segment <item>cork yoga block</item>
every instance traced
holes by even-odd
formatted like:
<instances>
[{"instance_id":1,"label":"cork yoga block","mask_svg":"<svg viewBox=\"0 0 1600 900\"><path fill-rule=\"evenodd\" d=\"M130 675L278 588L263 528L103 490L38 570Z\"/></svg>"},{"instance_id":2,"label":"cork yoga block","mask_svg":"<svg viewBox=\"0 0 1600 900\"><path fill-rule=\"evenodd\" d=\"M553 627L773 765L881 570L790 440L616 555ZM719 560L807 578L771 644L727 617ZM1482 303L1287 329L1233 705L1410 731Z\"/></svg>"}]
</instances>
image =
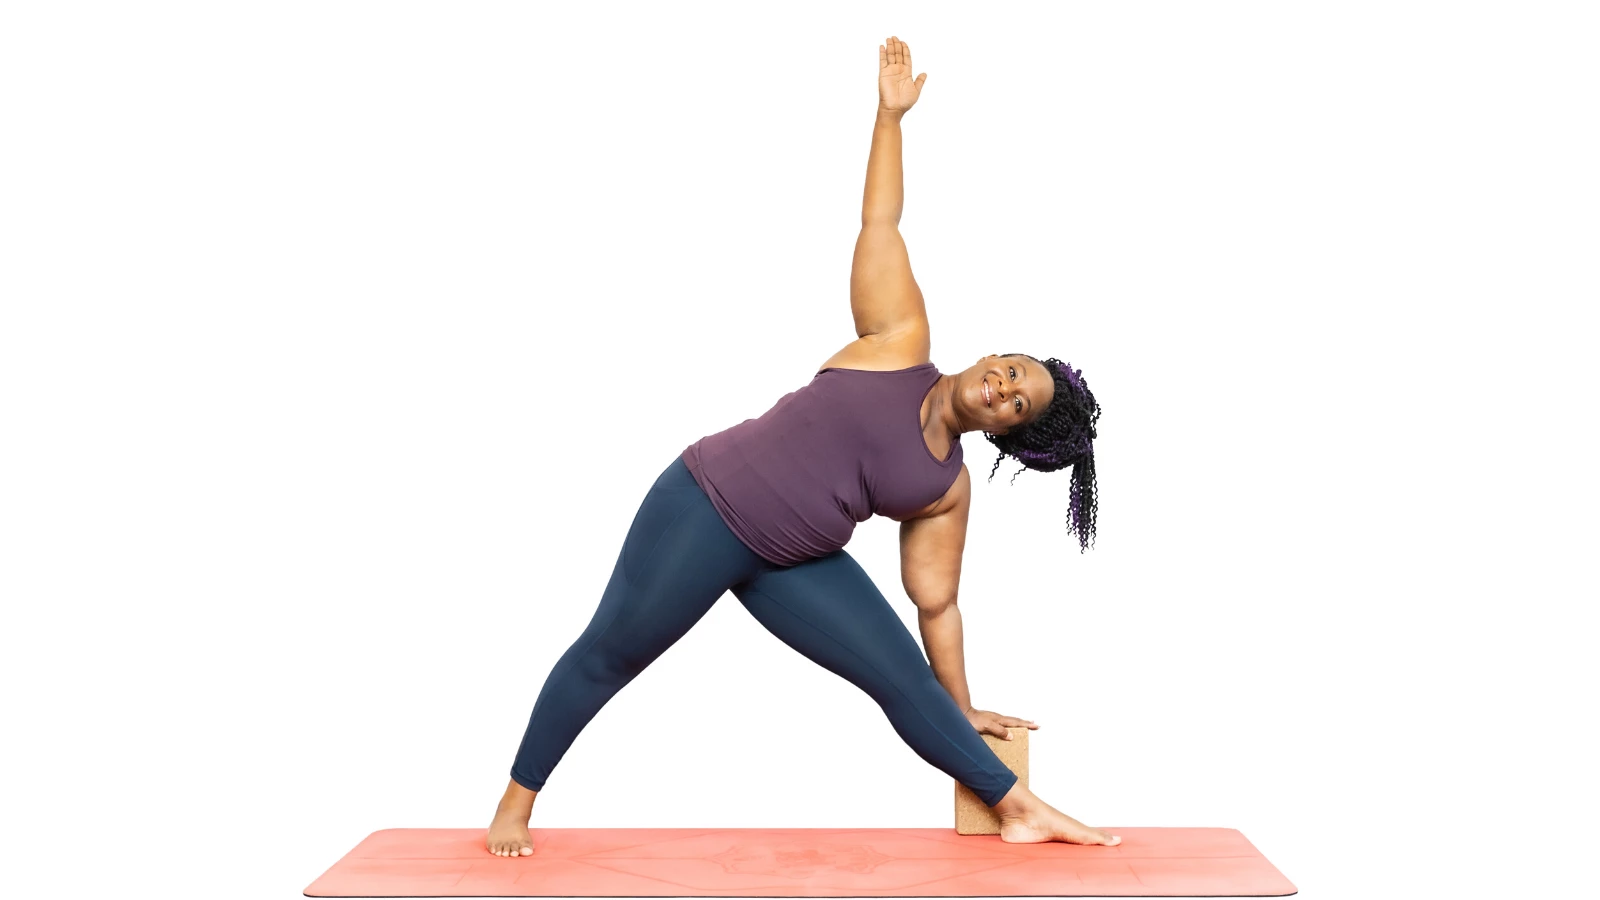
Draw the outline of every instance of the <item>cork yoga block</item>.
<instances>
[{"instance_id":1,"label":"cork yoga block","mask_svg":"<svg viewBox=\"0 0 1600 900\"><path fill-rule=\"evenodd\" d=\"M956 829L958 834L999 834L999 816L970 790L959 782L955 782L955 809ZM980 735L1006 766L1018 775L1018 784L1028 787L1028 737L1030 729L1025 726L1012 726L1007 729L1011 736L1010 741L988 734Z\"/></svg>"}]
</instances>

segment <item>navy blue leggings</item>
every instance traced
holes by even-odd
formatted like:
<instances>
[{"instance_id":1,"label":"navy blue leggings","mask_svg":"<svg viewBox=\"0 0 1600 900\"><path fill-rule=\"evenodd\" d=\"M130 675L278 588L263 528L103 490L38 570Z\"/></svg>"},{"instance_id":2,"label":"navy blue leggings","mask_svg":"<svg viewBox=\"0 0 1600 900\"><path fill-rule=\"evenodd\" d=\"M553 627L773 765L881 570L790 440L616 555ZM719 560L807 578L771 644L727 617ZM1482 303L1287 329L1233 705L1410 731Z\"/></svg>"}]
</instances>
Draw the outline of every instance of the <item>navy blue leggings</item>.
<instances>
[{"instance_id":1,"label":"navy blue leggings","mask_svg":"<svg viewBox=\"0 0 1600 900\"><path fill-rule=\"evenodd\" d=\"M598 608L585 630L554 665L538 697L510 774L519 785L538 792L579 733L610 699L691 628L729 590L760 623L786 644L862 689L882 708L895 730L916 754L967 787L990 808L1001 800L1018 778L999 760L935 676L918 643L860 565L842 549L792 566L778 566L753 553L727 526L679 456L658 477L636 512Z\"/></svg>"}]
</instances>

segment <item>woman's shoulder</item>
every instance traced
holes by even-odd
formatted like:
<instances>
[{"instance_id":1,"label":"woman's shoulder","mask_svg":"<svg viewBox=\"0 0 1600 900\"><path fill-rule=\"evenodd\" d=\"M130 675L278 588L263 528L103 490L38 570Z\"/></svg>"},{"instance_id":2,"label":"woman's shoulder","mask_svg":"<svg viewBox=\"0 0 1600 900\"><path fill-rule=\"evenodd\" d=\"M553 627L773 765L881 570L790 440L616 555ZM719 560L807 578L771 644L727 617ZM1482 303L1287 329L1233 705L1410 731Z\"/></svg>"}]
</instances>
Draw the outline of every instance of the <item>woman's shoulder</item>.
<instances>
[{"instance_id":1,"label":"woman's shoulder","mask_svg":"<svg viewBox=\"0 0 1600 900\"><path fill-rule=\"evenodd\" d=\"M929 364L931 345L926 327L917 325L898 332L883 335L875 334L864 335L846 345L818 367L818 371L829 368L851 369L870 371L894 371Z\"/></svg>"}]
</instances>

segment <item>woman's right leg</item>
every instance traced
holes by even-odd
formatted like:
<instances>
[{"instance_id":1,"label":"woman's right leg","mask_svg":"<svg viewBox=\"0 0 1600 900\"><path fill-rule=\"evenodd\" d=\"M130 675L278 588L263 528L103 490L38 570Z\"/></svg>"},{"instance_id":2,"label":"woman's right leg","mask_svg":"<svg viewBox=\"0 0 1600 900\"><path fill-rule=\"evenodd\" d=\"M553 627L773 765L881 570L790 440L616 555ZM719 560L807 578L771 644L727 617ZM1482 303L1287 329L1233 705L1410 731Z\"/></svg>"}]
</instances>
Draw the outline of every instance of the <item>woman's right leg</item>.
<instances>
[{"instance_id":1,"label":"woman's right leg","mask_svg":"<svg viewBox=\"0 0 1600 900\"><path fill-rule=\"evenodd\" d=\"M763 626L794 649L863 690L879 704L895 730L915 753L967 787L1000 817L1000 838L1007 842L1065 841L1070 843L1115 845L1121 839L1072 819L1031 793L986 743L936 677L924 653L893 608L857 562L843 549L785 568L769 567L731 591Z\"/></svg>"},{"instance_id":2,"label":"woman's right leg","mask_svg":"<svg viewBox=\"0 0 1600 900\"><path fill-rule=\"evenodd\" d=\"M532 794L541 791L555 766L588 722L621 689L692 627L730 587L752 576L765 561L743 544L729 529L679 457L663 471L641 503L615 563L607 587L588 626L555 663L539 694L510 772L511 780L488 839L491 851L518 834L501 819L528 819L522 807L531 810ZM509 855L529 846L524 826Z\"/></svg>"}]
</instances>

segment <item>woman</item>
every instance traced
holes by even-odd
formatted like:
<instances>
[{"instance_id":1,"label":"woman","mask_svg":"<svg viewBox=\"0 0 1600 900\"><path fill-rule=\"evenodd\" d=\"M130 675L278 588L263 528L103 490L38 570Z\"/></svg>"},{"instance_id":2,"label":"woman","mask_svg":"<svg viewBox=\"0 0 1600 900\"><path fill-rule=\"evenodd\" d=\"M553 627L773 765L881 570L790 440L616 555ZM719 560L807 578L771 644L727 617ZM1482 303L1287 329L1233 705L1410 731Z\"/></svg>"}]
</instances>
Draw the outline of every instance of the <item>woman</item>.
<instances>
[{"instance_id":1,"label":"woman","mask_svg":"<svg viewBox=\"0 0 1600 900\"><path fill-rule=\"evenodd\" d=\"M960 434L980 429L1003 453L1038 471L1073 467L1069 529L1078 531L1081 553L1094 533L1093 440L1099 409L1079 373L1059 361L1020 354L990 355L956 375L943 375L931 364L929 324L897 225L902 205L900 117L916 102L926 75L912 79L909 48L892 36L880 50L880 102L867 170L862 226L853 261L851 301L858 338L826 361L809 385L783 396L767 413L691 443L658 477L636 514L593 620L552 669L536 702L485 845L497 856L532 855L528 824L536 794L580 731L609 699L678 639L730 590L758 621L790 646L869 693L917 754L968 787L998 814L1003 841L1117 845L1120 839L1071 819L1033 795L986 745L979 733L1008 737L1007 726L1038 727L1030 721L973 708L966 692L956 594L970 500L970 477L962 459ZM915 604L930 664L891 606L844 548L856 524L875 513L900 521L903 584Z\"/></svg>"}]
</instances>

